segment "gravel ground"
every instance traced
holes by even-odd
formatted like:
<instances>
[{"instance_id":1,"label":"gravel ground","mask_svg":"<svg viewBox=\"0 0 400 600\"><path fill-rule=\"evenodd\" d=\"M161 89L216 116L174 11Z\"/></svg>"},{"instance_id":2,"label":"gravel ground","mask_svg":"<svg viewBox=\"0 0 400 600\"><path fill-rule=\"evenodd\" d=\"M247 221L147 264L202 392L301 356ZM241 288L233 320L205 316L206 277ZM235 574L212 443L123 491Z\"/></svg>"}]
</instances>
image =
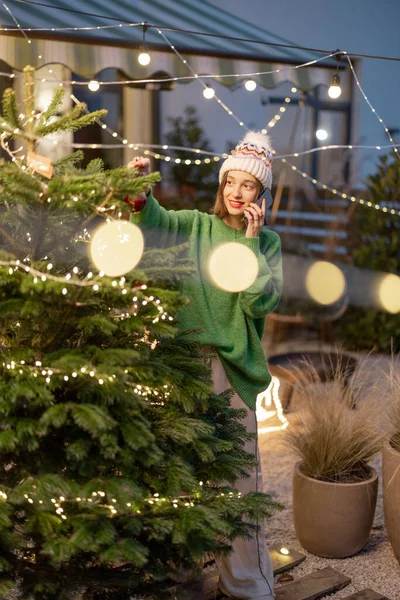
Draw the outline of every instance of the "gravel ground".
<instances>
[{"instance_id":1,"label":"gravel ground","mask_svg":"<svg viewBox=\"0 0 400 600\"><path fill-rule=\"evenodd\" d=\"M384 523L381 481L375 518L368 544L358 555L344 559L328 559L315 556L303 549L298 541L293 527L292 508L292 475L294 464L298 459L292 455L285 445L283 431L260 433L259 440L264 482L264 491L269 493L285 506L284 510L274 515L267 523L267 538L269 544L277 543L292 547L306 555L306 560L289 572L297 579L321 568L331 567L351 578L351 584L335 594L329 596L330 600L335 600L346 597L365 588L369 588L384 595L391 600L400 600L400 566L395 557L388 540ZM388 357L367 357L362 367L366 382L375 380L381 369L387 370L389 365ZM294 396L293 411L287 415L289 422L296 418L296 412L302 409L297 404ZM372 462L375 468L381 475L381 457L379 456ZM271 422L259 422L259 428L275 424ZM280 346L278 353L289 350ZM300 349L305 350L304 343ZM291 346L290 351L297 350Z\"/></svg>"}]
</instances>

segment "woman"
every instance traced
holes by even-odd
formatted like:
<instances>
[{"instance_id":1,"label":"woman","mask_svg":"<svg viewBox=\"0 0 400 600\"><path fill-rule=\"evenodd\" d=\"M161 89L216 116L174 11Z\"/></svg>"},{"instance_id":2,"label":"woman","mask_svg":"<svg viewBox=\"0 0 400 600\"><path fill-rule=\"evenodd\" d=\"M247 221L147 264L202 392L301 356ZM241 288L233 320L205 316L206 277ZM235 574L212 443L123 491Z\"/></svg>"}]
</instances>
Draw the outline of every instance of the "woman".
<instances>
[{"instance_id":1,"label":"woman","mask_svg":"<svg viewBox=\"0 0 400 600\"><path fill-rule=\"evenodd\" d=\"M179 314L179 327L182 331L197 328L202 331L195 337L203 346L216 348L218 358L212 360L213 392L219 393L231 387L235 393L231 400L233 408L247 408L247 416L243 421L248 431L257 434L256 405L257 395L268 387L270 379L261 343L266 315L278 305L282 286L282 272L280 239L277 234L265 228L265 198L258 204L256 200L270 190L272 182L272 155L269 137L259 132L248 132L222 165L219 175L219 185L212 215L193 210L168 211L161 207L149 191L146 197L128 201L132 209L132 221L141 226L148 241L156 240L158 245L171 246L189 239L190 254L197 266L197 275L182 284L182 293L190 298L190 302ZM233 544L233 551L229 556L217 558L219 573L219 589L228 597L240 599L269 600L273 598L273 571L266 544L264 528L251 540L237 539ZM252 250L258 261L258 277L246 290L234 293L220 289L211 278L208 265L212 252L220 243L237 242ZM263 490L260 465L247 479L238 480L235 486L242 494ZM127 165L147 174L151 168L148 159L137 157ZM248 443L245 449L259 458L257 441Z\"/></svg>"}]
</instances>

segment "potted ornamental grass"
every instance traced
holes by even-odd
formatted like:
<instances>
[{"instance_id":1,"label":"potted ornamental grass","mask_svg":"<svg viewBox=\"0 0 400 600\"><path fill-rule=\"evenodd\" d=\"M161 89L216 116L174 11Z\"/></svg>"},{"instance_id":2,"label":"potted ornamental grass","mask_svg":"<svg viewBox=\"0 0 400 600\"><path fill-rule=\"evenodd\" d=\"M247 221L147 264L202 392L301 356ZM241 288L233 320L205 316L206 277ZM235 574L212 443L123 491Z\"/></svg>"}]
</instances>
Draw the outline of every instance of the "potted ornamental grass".
<instances>
[{"instance_id":1,"label":"potted ornamental grass","mask_svg":"<svg viewBox=\"0 0 400 600\"><path fill-rule=\"evenodd\" d=\"M383 445L383 453L382 473L384 513L386 526L388 537L397 560L400 562L400 377L399 364L396 368L393 362L388 377L389 383L389 389L388 393L389 397L387 412L388 418L388 428L386 438Z\"/></svg>"},{"instance_id":2,"label":"potted ornamental grass","mask_svg":"<svg viewBox=\"0 0 400 600\"><path fill-rule=\"evenodd\" d=\"M349 386L346 371L338 362L330 384L323 384L315 369L308 363L306 369L299 369L296 376L296 388L299 413L286 432L286 441L300 460L295 465L293 476L293 514L295 531L300 542L304 548L315 555L331 558L344 558L358 553L367 542L374 518L378 488L378 475L370 463L382 448L382 432L379 417L380 413L374 388L363 386L358 370L353 376Z\"/></svg>"}]
</instances>

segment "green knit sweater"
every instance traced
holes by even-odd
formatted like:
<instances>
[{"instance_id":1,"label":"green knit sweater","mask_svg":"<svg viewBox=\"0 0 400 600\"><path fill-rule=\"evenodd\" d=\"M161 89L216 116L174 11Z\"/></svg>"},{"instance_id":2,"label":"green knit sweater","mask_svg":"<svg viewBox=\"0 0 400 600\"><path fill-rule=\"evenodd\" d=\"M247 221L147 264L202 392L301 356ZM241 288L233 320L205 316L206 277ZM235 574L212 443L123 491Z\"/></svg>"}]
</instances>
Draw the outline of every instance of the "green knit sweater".
<instances>
[{"instance_id":1,"label":"green knit sweater","mask_svg":"<svg viewBox=\"0 0 400 600\"><path fill-rule=\"evenodd\" d=\"M131 215L131 221L141 226L147 246L169 247L189 240L190 255L197 267L196 275L184 281L180 291L192 300L177 315L179 331L198 328L202 331L194 336L201 344L214 346L219 356L233 389L251 409L255 410L257 395L268 387L271 380L261 343L266 317L278 304L282 286L282 268L280 238L275 232L264 228L258 237L246 238L244 230L237 230L226 225L220 217L193 210L168 211L159 205L150 192L143 210ZM258 260L259 270L257 280L243 292L234 293L221 290L212 283L208 271L207 265L210 254L217 245L227 242L238 242L244 244L254 252Z\"/></svg>"}]
</instances>

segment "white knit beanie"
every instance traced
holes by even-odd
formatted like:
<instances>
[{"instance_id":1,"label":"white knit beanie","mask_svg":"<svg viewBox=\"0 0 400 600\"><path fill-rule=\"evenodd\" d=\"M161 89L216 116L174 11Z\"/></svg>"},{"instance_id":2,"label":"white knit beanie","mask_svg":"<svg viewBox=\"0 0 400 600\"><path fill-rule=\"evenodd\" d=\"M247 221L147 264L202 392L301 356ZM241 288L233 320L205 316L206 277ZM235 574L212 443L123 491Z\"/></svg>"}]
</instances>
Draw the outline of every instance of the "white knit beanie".
<instances>
[{"instance_id":1,"label":"white knit beanie","mask_svg":"<svg viewBox=\"0 0 400 600\"><path fill-rule=\"evenodd\" d=\"M268 135L264 134L259 131L249 131L242 140L235 148L227 159L222 164L219 174L219 182L221 183L224 174L229 171L234 170L244 171L251 174L258 179L264 188L271 188L272 184L272 156L271 141Z\"/></svg>"}]
</instances>

